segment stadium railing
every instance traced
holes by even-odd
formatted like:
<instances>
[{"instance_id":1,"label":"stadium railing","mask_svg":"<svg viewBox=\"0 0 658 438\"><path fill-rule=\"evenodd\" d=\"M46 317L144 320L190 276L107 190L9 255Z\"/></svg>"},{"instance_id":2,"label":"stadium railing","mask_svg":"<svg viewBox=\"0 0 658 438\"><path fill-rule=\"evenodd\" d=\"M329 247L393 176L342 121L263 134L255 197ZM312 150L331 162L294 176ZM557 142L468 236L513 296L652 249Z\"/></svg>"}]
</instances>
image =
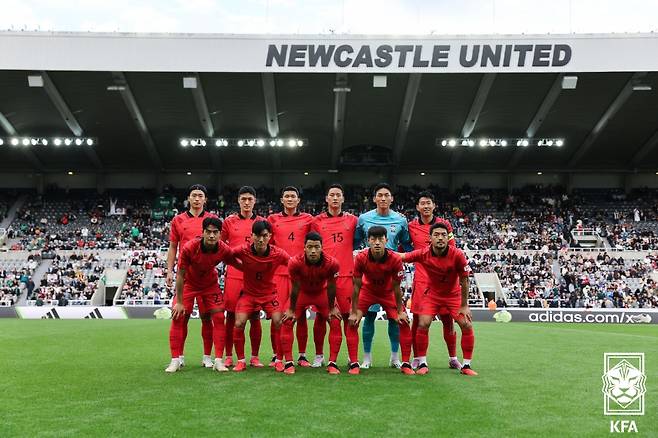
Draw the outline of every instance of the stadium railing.
<instances>
[{"instance_id":1,"label":"stadium railing","mask_svg":"<svg viewBox=\"0 0 658 438\"><path fill-rule=\"evenodd\" d=\"M91 306L91 300L81 300L67 300L67 306ZM43 300L43 306L55 306L55 307L59 306L59 300L53 300L47 299L49 300ZM27 300L27 306L36 306L37 300Z\"/></svg>"},{"instance_id":2,"label":"stadium railing","mask_svg":"<svg viewBox=\"0 0 658 438\"><path fill-rule=\"evenodd\" d=\"M167 299L156 300L152 299L119 299L114 301L114 305L121 306L170 306L172 301L173 300Z\"/></svg>"}]
</instances>

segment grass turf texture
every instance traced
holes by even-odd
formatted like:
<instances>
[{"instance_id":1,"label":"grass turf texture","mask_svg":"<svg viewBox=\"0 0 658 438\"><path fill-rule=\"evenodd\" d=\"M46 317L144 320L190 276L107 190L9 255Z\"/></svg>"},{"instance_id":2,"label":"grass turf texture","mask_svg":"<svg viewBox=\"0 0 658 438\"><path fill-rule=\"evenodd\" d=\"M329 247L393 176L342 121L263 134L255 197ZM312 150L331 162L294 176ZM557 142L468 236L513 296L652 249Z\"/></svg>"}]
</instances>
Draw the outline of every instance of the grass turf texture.
<instances>
[{"instance_id":1,"label":"grass turf texture","mask_svg":"<svg viewBox=\"0 0 658 438\"><path fill-rule=\"evenodd\" d=\"M481 375L469 378L447 368L447 356L439 324L433 324L429 357L431 372L425 376L406 376L387 366L389 354L386 324L378 321L374 346L374 367L358 376L347 375L345 350L338 359L342 375L329 377L324 369L300 369L291 377L267 368L221 374L200 367L201 346L199 321L191 321L186 351L186 368L170 376L162 371L168 362L168 321L151 320L112 321L108 320L46 321L0 320L0 436L110 436L210 436L217 435L302 436L323 435L346 436L603 436L609 434L610 418L603 415L602 376L603 352L644 352L647 381L645 416L615 419L635 419L641 436L658 436L658 328L651 326L476 323L476 347L473 367ZM262 361L270 359L268 323L263 324ZM312 330L309 322L309 357L313 354Z\"/></svg>"}]
</instances>

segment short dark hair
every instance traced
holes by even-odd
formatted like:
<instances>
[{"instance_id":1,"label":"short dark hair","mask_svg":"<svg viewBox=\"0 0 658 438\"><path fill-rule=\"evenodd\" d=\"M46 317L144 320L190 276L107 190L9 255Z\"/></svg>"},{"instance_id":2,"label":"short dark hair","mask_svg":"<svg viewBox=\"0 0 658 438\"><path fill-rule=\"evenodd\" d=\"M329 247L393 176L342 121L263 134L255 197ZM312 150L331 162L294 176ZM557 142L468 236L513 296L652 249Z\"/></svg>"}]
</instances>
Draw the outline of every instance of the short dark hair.
<instances>
[{"instance_id":1,"label":"short dark hair","mask_svg":"<svg viewBox=\"0 0 658 438\"><path fill-rule=\"evenodd\" d=\"M259 235L264 231L266 230L271 233L272 233L272 227L271 225L268 221L262 220L258 221L255 221L253 225L252 226L252 233L258 236Z\"/></svg>"},{"instance_id":2,"label":"short dark hair","mask_svg":"<svg viewBox=\"0 0 658 438\"><path fill-rule=\"evenodd\" d=\"M376 185L373 190L373 196L375 196L378 191L382 189L387 189L391 194L393 193L390 185L387 183L386 183L383 182Z\"/></svg>"},{"instance_id":3,"label":"short dark hair","mask_svg":"<svg viewBox=\"0 0 658 438\"><path fill-rule=\"evenodd\" d=\"M447 223L443 221L436 221L430 228L429 232L430 236L432 234L434 229L441 228L445 229L448 234L450 233L450 230Z\"/></svg>"},{"instance_id":4,"label":"short dark hair","mask_svg":"<svg viewBox=\"0 0 658 438\"><path fill-rule=\"evenodd\" d=\"M208 196L208 192L206 187L204 185L200 184L194 184L190 186L188 192L188 196L192 191L196 190L199 190L203 192L206 197Z\"/></svg>"},{"instance_id":5,"label":"short dark hair","mask_svg":"<svg viewBox=\"0 0 658 438\"><path fill-rule=\"evenodd\" d=\"M431 200L434 204L435 200L434 197L432 193L428 191L421 191L416 197L416 206L419 203L421 198L427 198Z\"/></svg>"},{"instance_id":6,"label":"short dark hair","mask_svg":"<svg viewBox=\"0 0 658 438\"><path fill-rule=\"evenodd\" d=\"M314 241L320 241L322 244L322 238L319 233L318 233L314 231L313 231L306 233L304 243L308 242L309 240Z\"/></svg>"},{"instance_id":7,"label":"short dark hair","mask_svg":"<svg viewBox=\"0 0 658 438\"><path fill-rule=\"evenodd\" d=\"M243 186L239 189L238 193L238 197L243 194L250 194L256 197L256 190L251 186Z\"/></svg>"},{"instance_id":8,"label":"short dark hair","mask_svg":"<svg viewBox=\"0 0 658 438\"><path fill-rule=\"evenodd\" d=\"M332 183L327 189L327 194L332 188L336 188L340 190L344 195L344 189L342 185L338 183Z\"/></svg>"},{"instance_id":9,"label":"short dark hair","mask_svg":"<svg viewBox=\"0 0 658 438\"><path fill-rule=\"evenodd\" d=\"M299 189L294 186L285 186L281 191L281 196L283 197L284 192L289 191L294 191L297 195L299 198L300 194Z\"/></svg>"},{"instance_id":10,"label":"short dark hair","mask_svg":"<svg viewBox=\"0 0 658 438\"><path fill-rule=\"evenodd\" d=\"M367 236L368 238L373 237L380 237L387 236L387 231L385 227L381 226L373 226L368 229Z\"/></svg>"},{"instance_id":11,"label":"short dark hair","mask_svg":"<svg viewBox=\"0 0 658 438\"><path fill-rule=\"evenodd\" d=\"M221 232L222 226L222 221L217 217L213 216L209 216L204 219L202 223L202 230L206 230L210 225L214 226L220 230Z\"/></svg>"}]
</instances>

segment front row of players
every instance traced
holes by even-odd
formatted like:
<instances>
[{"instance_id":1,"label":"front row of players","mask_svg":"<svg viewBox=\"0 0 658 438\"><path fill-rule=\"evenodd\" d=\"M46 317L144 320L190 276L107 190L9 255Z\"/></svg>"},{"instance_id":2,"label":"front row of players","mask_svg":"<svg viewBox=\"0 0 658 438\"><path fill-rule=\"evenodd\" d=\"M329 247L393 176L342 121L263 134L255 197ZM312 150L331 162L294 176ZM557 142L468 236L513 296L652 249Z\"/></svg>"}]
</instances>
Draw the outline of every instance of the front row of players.
<instances>
[{"instance_id":1,"label":"front row of players","mask_svg":"<svg viewBox=\"0 0 658 438\"><path fill-rule=\"evenodd\" d=\"M478 375L470 367L474 343L471 313L468 305L469 267L463 252L449 243L449 224L437 220L429 229L430 245L408 253L398 253L387 248L387 229L381 226L371 226L367 232L368 248L358 253L354 260L352 296L345 300L336 300L336 282L340 270L339 261L324 252L321 235L311 230L305 236L303 253L291 258L283 249L269 243L273 233L272 224L261 219L252 224L252 242L233 249L219 239L222 223L216 216L203 219L203 234L184 245L180 253L170 336L172 361L165 371L174 372L181 368L180 346L196 298L200 313L211 315L213 344L217 352L224 352L226 339L223 296L219 288L216 266L221 262L243 272L243 286L235 305L235 319L232 332L237 358L233 372L246 371L244 324L263 310L272 321L272 341L275 354L274 367L278 371L294 375L295 369L292 353L294 323L305 316L306 309L312 306L319 316L315 323L329 323L329 338L330 352L327 370L329 374L340 374L337 359L342 342L341 321L345 322L345 334L349 360L349 374L360 374L358 347L359 342L358 327L363 317L373 305L380 305L390 321L399 327L402 362L400 369L403 374L427 374L429 370L426 359L429 326L436 315L450 315L460 327L462 334L461 345L464 359L461 374ZM399 284L404 274L403 262L420 264L427 273L427 286L413 297L418 316L418 322L413 334L403 302ZM281 300L274 279L279 267L286 266L293 286L289 298ZM214 370L221 372L229 370L219 353L213 364ZM410 363L412 343L417 366L415 372Z\"/></svg>"}]
</instances>

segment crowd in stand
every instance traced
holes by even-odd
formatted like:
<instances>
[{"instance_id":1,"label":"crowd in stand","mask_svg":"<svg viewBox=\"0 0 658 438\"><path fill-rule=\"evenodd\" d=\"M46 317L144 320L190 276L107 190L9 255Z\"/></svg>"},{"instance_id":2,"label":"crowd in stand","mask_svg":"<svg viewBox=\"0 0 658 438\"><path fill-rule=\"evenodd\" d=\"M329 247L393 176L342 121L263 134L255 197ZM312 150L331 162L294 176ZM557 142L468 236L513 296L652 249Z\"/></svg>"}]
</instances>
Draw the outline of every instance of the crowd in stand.
<instances>
[{"instance_id":1,"label":"crowd in stand","mask_svg":"<svg viewBox=\"0 0 658 438\"><path fill-rule=\"evenodd\" d=\"M500 280L503 292L508 298L517 300L521 298L532 299L536 297L547 297L553 293L555 284L553 269L553 260L550 253L526 253L522 254L512 253L475 253L469 259L469 264L473 272L484 273L496 273Z\"/></svg>"},{"instance_id":2,"label":"crowd in stand","mask_svg":"<svg viewBox=\"0 0 658 438\"><path fill-rule=\"evenodd\" d=\"M91 299L97 288L97 283L105 269L100 263L99 254L73 254L68 257L57 255L53 260L38 288L27 298L35 301L37 306L49 302L56 301L59 305L80 304Z\"/></svg>"},{"instance_id":3,"label":"crowd in stand","mask_svg":"<svg viewBox=\"0 0 658 438\"><path fill-rule=\"evenodd\" d=\"M119 297L121 301L132 300L152 300L157 305L169 300L173 297L173 291L166 288L164 283L166 272L166 257L165 253L158 251L152 251L139 250L126 252L122 258L122 265L127 268L127 277Z\"/></svg>"},{"instance_id":4,"label":"crowd in stand","mask_svg":"<svg viewBox=\"0 0 658 438\"><path fill-rule=\"evenodd\" d=\"M655 284L650 275L656 268L658 253L649 256L642 260L625 260L621 257L616 258L606 253L600 253L595 256L587 254L576 254L560 256L561 273L560 288L560 298L568 303L568 307L604 307L611 308L658 307Z\"/></svg>"}]
</instances>

